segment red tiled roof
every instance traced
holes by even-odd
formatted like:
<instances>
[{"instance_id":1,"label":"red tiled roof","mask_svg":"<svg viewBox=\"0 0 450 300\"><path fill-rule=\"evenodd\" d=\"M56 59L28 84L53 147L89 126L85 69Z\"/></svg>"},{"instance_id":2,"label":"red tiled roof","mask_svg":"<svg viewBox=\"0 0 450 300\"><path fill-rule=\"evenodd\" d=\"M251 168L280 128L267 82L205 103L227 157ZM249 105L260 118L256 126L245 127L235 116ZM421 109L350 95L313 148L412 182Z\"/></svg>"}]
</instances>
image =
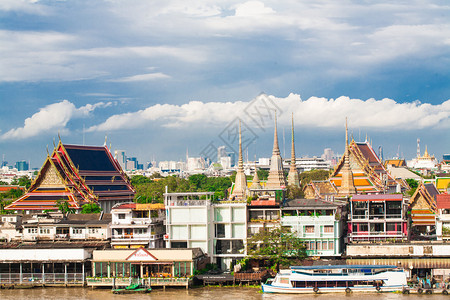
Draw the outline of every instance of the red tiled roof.
<instances>
[{"instance_id":1,"label":"red tiled roof","mask_svg":"<svg viewBox=\"0 0 450 300\"><path fill-rule=\"evenodd\" d=\"M450 209L450 194L440 194L436 196L437 206L438 209Z\"/></svg>"},{"instance_id":2,"label":"red tiled roof","mask_svg":"<svg viewBox=\"0 0 450 300\"><path fill-rule=\"evenodd\" d=\"M136 209L136 203L124 203L122 204L118 205L120 206L116 206L112 209Z\"/></svg>"},{"instance_id":3,"label":"red tiled roof","mask_svg":"<svg viewBox=\"0 0 450 300\"><path fill-rule=\"evenodd\" d=\"M400 201L404 198L402 194L377 194L363 195L357 194L352 197L351 201L373 201L377 200L386 201Z\"/></svg>"}]
</instances>

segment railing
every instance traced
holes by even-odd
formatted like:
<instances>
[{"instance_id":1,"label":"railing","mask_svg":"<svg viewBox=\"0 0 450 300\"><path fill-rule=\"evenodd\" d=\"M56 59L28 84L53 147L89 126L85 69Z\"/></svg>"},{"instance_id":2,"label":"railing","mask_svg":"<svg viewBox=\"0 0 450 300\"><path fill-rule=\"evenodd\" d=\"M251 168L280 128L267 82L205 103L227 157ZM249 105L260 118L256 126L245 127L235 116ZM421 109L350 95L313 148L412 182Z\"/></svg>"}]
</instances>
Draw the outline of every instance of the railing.
<instances>
[{"instance_id":1,"label":"railing","mask_svg":"<svg viewBox=\"0 0 450 300\"><path fill-rule=\"evenodd\" d=\"M0 273L0 284L83 284L83 274L81 273L33 273Z\"/></svg>"},{"instance_id":2,"label":"railing","mask_svg":"<svg viewBox=\"0 0 450 300\"><path fill-rule=\"evenodd\" d=\"M147 241L150 240L159 239L163 237L163 235L162 234L158 234L150 235L149 234L141 235L133 234L135 235L113 235L111 238L111 240L122 241L126 240L129 241L138 241L143 240Z\"/></svg>"},{"instance_id":3,"label":"railing","mask_svg":"<svg viewBox=\"0 0 450 300\"><path fill-rule=\"evenodd\" d=\"M363 220L361 219L371 220L378 219L376 220L393 219L402 219L402 214L389 214L383 215L385 214L379 215L360 215L352 214L354 215L349 215L348 218L350 220Z\"/></svg>"},{"instance_id":4,"label":"railing","mask_svg":"<svg viewBox=\"0 0 450 300\"><path fill-rule=\"evenodd\" d=\"M206 206L211 203L210 202L209 200L169 200L168 202L168 206Z\"/></svg>"},{"instance_id":5,"label":"railing","mask_svg":"<svg viewBox=\"0 0 450 300\"><path fill-rule=\"evenodd\" d=\"M264 271L249 273L234 273L234 276L236 280L241 281L259 281L263 280L270 275L268 270L262 270Z\"/></svg>"},{"instance_id":6,"label":"railing","mask_svg":"<svg viewBox=\"0 0 450 300\"><path fill-rule=\"evenodd\" d=\"M138 279L140 278L122 277L106 277L102 278L97 277L93 278L87 278L86 281L88 286L124 286L129 285L133 283L140 283L144 285L153 286L188 286L190 278L175 278L177 277L171 278L146 278Z\"/></svg>"}]
</instances>

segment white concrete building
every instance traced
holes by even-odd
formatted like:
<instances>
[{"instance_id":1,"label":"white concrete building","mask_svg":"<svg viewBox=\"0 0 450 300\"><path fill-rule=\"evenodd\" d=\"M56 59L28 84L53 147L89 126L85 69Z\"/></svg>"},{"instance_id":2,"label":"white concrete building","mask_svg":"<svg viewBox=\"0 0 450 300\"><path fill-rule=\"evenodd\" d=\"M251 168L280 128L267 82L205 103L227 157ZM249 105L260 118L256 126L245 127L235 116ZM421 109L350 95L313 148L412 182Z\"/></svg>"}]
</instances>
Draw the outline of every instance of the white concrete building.
<instances>
[{"instance_id":1,"label":"white concrete building","mask_svg":"<svg viewBox=\"0 0 450 300\"><path fill-rule=\"evenodd\" d=\"M344 203L330 202L313 199L295 199L285 203L282 209L281 226L289 226L294 233L306 243L308 256L332 257L341 256L343 251L343 239L344 225L341 218L345 205Z\"/></svg>"},{"instance_id":2,"label":"white concrete building","mask_svg":"<svg viewBox=\"0 0 450 300\"><path fill-rule=\"evenodd\" d=\"M136 248L140 247L149 248L163 248L164 246L163 236L165 232L163 222L165 218L164 205L159 203L155 204L123 203L114 206L111 211L112 219L111 226L111 246L114 248Z\"/></svg>"},{"instance_id":3,"label":"white concrete building","mask_svg":"<svg viewBox=\"0 0 450 300\"><path fill-rule=\"evenodd\" d=\"M35 214L23 216L21 228L21 234L16 236L16 240L27 241L52 241L57 240L61 241L70 240L106 240L110 238L110 232L109 225L111 221L111 214L98 213L100 214L70 214L65 218L60 215Z\"/></svg>"},{"instance_id":4,"label":"white concrete building","mask_svg":"<svg viewBox=\"0 0 450 300\"><path fill-rule=\"evenodd\" d=\"M194 248L199 247L212 258L212 262L217 264L221 269L226 270L230 268L231 263L245 256L246 226L246 203L228 202L223 201L215 203L212 200L214 193L210 192L200 192L196 193L165 193L166 221L166 232L165 239L167 248Z\"/></svg>"}]
</instances>

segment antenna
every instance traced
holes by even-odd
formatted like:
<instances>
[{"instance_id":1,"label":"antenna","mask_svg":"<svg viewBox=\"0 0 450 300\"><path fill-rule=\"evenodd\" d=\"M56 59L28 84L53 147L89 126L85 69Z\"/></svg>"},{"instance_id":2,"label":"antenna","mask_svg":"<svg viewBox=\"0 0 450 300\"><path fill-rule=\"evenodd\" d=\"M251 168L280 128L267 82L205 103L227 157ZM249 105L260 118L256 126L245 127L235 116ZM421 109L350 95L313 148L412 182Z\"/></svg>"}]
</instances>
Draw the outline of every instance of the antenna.
<instances>
[{"instance_id":1,"label":"antenna","mask_svg":"<svg viewBox=\"0 0 450 300\"><path fill-rule=\"evenodd\" d=\"M417 142L417 157L420 157L420 140L418 137Z\"/></svg>"}]
</instances>

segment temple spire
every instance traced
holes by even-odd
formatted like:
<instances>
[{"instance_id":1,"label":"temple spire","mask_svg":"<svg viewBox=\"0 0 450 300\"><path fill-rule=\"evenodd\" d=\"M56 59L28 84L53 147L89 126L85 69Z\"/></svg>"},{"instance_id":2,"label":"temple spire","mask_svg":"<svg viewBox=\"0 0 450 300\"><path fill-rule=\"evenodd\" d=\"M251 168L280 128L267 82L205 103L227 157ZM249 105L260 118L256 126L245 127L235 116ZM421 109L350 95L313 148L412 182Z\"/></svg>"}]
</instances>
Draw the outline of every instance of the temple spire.
<instances>
[{"instance_id":1,"label":"temple spire","mask_svg":"<svg viewBox=\"0 0 450 300\"><path fill-rule=\"evenodd\" d=\"M251 187L249 188L252 189L260 189L262 188L260 182L257 172L256 161L255 162L255 171Z\"/></svg>"},{"instance_id":2,"label":"temple spire","mask_svg":"<svg viewBox=\"0 0 450 300\"><path fill-rule=\"evenodd\" d=\"M276 155L280 155L279 145L278 142L277 125L277 115L275 110L275 123L274 138L273 155L278 154Z\"/></svg>"},{"instance_id":3,"label":"temple spire","mask_svg":"<svg viewBox=\"0 0 450 300\"><path fill-rule=\"evenodd\" d=\"M341 172L342 172L342 178L341 185L339 188L339 193L343 195L347 195L356 194L356 189L354 185L353 176L353 174L350 165L350 161L349 156L350 156L348 139L348 135L347 116L346 118L345 128L346 132L346 143L345 148L344 161Z\"/></svg>"},{"instance_id":4,"label":"temple spire","mask_svg":"<svg viewBox=\"0 0 450 300\"><path fill-rule=\"evenodd\" d=\"M239 119L239 156L238 167L235 179L235 183L231 196L232 199L237 200L246 200L247 188L247 182L246 177L244 171L243 163L242 144L242 142L241 121Z\"/></svg>"},{"instance_id":5,"label":"temple spire","mask_svg":"<svg viewBox=\"0 0 450 300\"><path fill-rule=\"evenodd\" d=\"M300 187L299 180L299 176L296 164L295 148L294 139L294 123L293 112L292 114L292 136L291 155L291 159L290 168L287 181L288 181L288 185Z\"/></svg>"},{"instance_id":6,"label":"temple spire","mask_svg":"<svg viewBox=\"0 0 450 300\"><path fill-rule=\"evenodd\" d=\"M277 123L276 112L275 113L274 139L273 151L270 163L270 168L269 175L267 181L266 188L271 189L284 189L287 184L284 174L281 155L280 154L278 143L277 127Z\"/></svg>"}]
</instances>

